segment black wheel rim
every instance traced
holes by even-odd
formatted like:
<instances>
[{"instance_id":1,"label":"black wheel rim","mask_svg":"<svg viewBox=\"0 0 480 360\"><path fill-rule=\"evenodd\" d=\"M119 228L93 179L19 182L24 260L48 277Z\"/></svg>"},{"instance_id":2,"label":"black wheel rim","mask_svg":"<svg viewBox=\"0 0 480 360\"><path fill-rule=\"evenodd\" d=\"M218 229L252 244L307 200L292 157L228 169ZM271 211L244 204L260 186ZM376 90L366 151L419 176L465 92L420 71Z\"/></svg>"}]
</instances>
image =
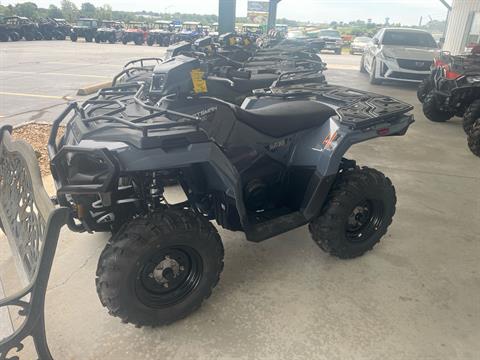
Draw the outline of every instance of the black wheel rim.
<instances>
[{"instance_id":1,"label":"black wheel rim","mask_svg":"<svg viewBox=\"0 0 480 360\"><path fill-rule=\"evenodd\" d=\"M140 301L150 308L161 308L170 306L181 301L191 293L198 285L201 279L203 271L203 263L202 259L196 250L187 246L177 246L160 249L155 254L146 256L139 270L135 279L135 287L136 293Z\"/></svg>"},{"instance_id":2,"label":"black wheel rim","mask_svg":"<svg viewBox=\"0 0 480 360\"><path fill-rule=\"evenodd\" d=\"M385 215L383 202L378 200L363 200L356 205L347 219L346 226L346 232L347 238L350 242L357 243L365 242L380 228L384 221Z\"/></svg>"}]
</instances>

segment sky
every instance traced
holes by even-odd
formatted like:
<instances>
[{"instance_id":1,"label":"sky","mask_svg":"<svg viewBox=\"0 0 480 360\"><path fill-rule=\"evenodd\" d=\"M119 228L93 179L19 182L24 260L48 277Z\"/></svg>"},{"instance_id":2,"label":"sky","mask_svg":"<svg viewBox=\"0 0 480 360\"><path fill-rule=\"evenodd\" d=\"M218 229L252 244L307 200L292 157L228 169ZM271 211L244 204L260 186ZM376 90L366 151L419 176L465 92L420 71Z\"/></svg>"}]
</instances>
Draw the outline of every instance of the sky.
<instances>
[{"instance_id":1,"label":"sky","mask_svg":"<svg viewBox=\"0 0 480 360\"><path fill-rule=\"evenodd\" d=\"M422 15L425 23L430 17L436 20L445 20L447 12L445 6L438 0L282 0L278 5L277 17L295 20L321 22L342 21L346 22L359 19L365 20L371 18L374 22L383 23L388 16L391 23L399 22L405 25L417 25ZM88 0L96 6L110 4L114 10L137 11L173 12L207 14L216 14L218 10L218 0L96 0ZM237 0L237 16L246 16L247 8L247 0ZM31 0L41 7L46 7L50 4L60 5L60 0ZM25 1L5 0L0 0L1 5L20 3ZM85 1L74 0L78 7ZM462 2L471 0L458 0ZM453 0L447 0L450 4Z\"/></svg>"}]
</instances>

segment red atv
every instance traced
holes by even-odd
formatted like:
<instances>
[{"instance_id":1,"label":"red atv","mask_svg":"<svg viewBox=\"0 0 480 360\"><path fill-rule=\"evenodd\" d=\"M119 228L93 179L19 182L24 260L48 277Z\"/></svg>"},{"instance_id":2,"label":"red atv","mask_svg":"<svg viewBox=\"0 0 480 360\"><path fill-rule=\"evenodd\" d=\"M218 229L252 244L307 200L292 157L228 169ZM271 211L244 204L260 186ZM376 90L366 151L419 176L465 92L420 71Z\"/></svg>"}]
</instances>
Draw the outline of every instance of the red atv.
<instances>
[{"instance_id":1,"label":"red atv","mask_svg":"<svg viewBox=\"0 0 480 360\"><path fill-rule=\"evenodd\" d=\"M148 35L148 31L147 24L143 22L128 22L126 25L126 29L123 34L122 43L125 45L130 42L133 42L137 45L142 45L146 42Z\"/></svg>"}]
</instances>

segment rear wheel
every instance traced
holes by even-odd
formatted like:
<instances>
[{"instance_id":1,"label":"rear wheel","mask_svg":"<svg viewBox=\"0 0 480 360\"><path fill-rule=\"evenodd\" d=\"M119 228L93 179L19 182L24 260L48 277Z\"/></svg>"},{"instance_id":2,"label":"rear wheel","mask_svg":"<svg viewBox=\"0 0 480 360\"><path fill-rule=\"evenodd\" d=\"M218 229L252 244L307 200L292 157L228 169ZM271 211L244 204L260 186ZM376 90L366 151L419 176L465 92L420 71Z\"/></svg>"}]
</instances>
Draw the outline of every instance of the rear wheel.
<instances>
[{"instance_id":1,"label":"rear wheel","mask_svg":"<svg viewBox=\"0 0 480 360\"><path fill-rule=\"evenodd\" d=\"M5 33L0 33L0 42L7 42L9 40L9 36Z\"/></svg>"},{"instance_id":2,"label":"rear wheel","mask_svg":"<svg viewBox=\"0 0 480 360\"><path fill-rule=\"evenodd\" d=\"M417 99L422 103L427 95L433 90L434 84L431 78L427 76L420 84L417 90Z\"/></svg>"},{"instance_id":3,"label":"rear wheel","mask_svg":"<svg viewBox=\"0 0 480 360\"><path fill-rule=\"evenodd\" d=\"M110 40L108 40L110 44L114 44L116 41L116 35L114 34L112 34L109 39Z\"/></svg>"},{"instance_id":4,"label":"rear wheel","mask_svg":"<svg viewBox=\"0 0 480 360\"><path fill-rule=\"evenodd\" d=\"M480 117L480 99L476 99L478 100L473 101L467 109L464 115L463 120L463 128L466 133L469 134L473 127L475 123L479 121Z\"/></svg>"},{"instance_id":5,"label":"rear wheel","mask_svg":"<svg viewBox=\"0 0 480 360\"><path fill-rule=\"evenodd\" d=\"M89 43L91 43L93 40L93 36L91 35L86 35L85 37L85 41Z\"/></svg>"},{"instance_id":6,"label":"rear wheel","mask_svg":"<svg viewBox=\"0 0 480 360\"><path fill-rule=\"evenodd\" d=\"M448 120L453 117L453 113L446 112L440 109L437 99L434 93L430 92L425 98L423 104L423 111L425 116L430 120L434 122L444 122Z\"/></svg>"},{"instance_id":7,"label":"rear wheel","mask_svg":"<svg viewBox=\"0 0 480 360\"><path fill-rule=\"evenodd\" d=\"M33 41L34 39L34 35L31 33L26 33L25 36L25 40L29 41Z\"/></svg>"},{"instance_id":8,"label":"rear wheel","mask_svg":"<svg viewBox=\"0 0 480 360\"><path fill-rule=\"evenodd\" d=\"M148 46L153 46L155 42L154 38L153 37L149 37L148 36L147 41Z\"/></svg>"},{"instance_id":9,"label":"rear wheel","mask_svg":"<svg viewBox=\"0 0 480 360\"><path fill-rule=\"evenodd\" d=\"M95 37L95 42L98 43L102 42L101 41L101 38L98 36Z\"/></svg>"},{"instance_id":10,"label":"rear wheel","mask_svg":"<svg viewBox=\"0 0 480 360\"><path fill-rule=\"evenodd\" d=\"M124 37L122 38L122 42L125 46L128 42L128 41L126 37Z\"/></svg>"},{"instance_id":11,"label":"rear wheel","mask_svg":"<svg viewBox=\"0 0 480 360\"><path fill-rule=\"evenodd\" d=\"M36 40L43 40L43 35L38 31L37 30L34 34L35 41ZM50 40L49 38L48 40Z\"/></svg>"},{"instance_id":12,"label":"rear wheel","mask_svg":"<svg viewBox=\"0 0 480 360\"><path fill-rule=\"evenodd\" d=\"M103 305L108 308L111 315L138 326L151 326L166 325L185 317L200 307L203 301L211 295L212 290L218 282L223 268L223 260L224 252L221 240L214 226L204 218L188 210L167 210L162 212L153 213L143 218L138 218L123 226L112 238L100 256L97 272L96 284L98 294Z\"/></svg>"},{"instance_id":13,"label":"rear wheel","mask_svg":"<svg viewBox=\"0 0 480 360\"><path fill-rule=\"evenodd\" d=\"M395 212L396 200L395 190L390 180L377 170L364 167L348 170L340 174L338 179L331 190L328 199L319 216L310 223L309 229L313 239L321 249L334 256L344 259L354 258L362 255L373 248L387 231L388 227L391 223Z\"/></svg>"},{"instance_id":14,"label":"rear wheel","mask_svg":"<svg viewBox=\"0 0 480 360\"><path fill-rule=\"evenodd\" d=\"M18 41L21 39L21 35L18 32L14 32L10 34L10 37L11 41Z\"/></svg>"},{"instance_id":15,"label":"rear wheel","mask_svg":"<svg viewBox=\"0 0 480 360\"><path fill-rule=\"evenodd\" d=\"M134 43L137 45L143 45L144 42L143 37L142 35L142 37L138 36L135 40Z\"/></svg>"},{"instance_id":16,"label":"rear wheel","mask_svg":"<svg viewBox=\"0 0 480 360\"><path fill-rule=\"evenodd\" d=\"M472 153L477 156L480 157L480 120L478 120L472 127L468 135L467 142L468 142L468 146Z\"/></svg>"},{"instance_id":17,"label":"rear wheel","mask_svg":"<svg viewBox=\"0 0 480 360\"><path fill-rule=\"evenodd\" d=\"M78 38L77 34L74 33L70 35L70 38L72 42L76 42L78 39Z\"/></svg>"}]
</instances>

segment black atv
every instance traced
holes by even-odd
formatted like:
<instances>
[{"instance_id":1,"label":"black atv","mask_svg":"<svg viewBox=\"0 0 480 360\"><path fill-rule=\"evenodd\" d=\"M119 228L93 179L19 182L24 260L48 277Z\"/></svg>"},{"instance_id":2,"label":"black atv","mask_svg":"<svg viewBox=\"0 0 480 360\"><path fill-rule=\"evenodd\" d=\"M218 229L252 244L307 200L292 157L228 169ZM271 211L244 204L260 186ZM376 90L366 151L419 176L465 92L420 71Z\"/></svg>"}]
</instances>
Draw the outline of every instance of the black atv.
<instances>
[{"instance_id":1,"label":"black atv","mask_svg":"<svg viewBox=\"0 0 480 360\"><path fill-rule=\"evenodd\" d=\"M426 96L420 97L423 102L423 110L426 117L430 120L436 122L444 122L455 116L463 117L463 128L468 135L474 123L480 116L480 55L474 54L469 55L454 56L446 55L443 56L441 66L434 66L430 80L430 90ZM422 88L428 88L426 81Z\"/></svg>"},{"instance_id":2,"label":"black atv","mask_svg":"<svg viewBox=\"0 0 480 360\"><path fill-rule=\"evenodd\" d=\"M124 28L122 23L118 21L103 20L100 28L98 28L95 37L95 43L108 42L112 44L117 42L122 41L124 33Z\"/></svg>"},{"instance_id":3,"label":"black atv","mask_svg":"<svg viewBox=\"0 0 480 360\"><path fill-rule=\"evenodd\" d=\"M248 63L238 63L221 56L206 53L210 49L206 38L195 42L196 46L192 49L191 44L186 42L170 47L168 56L175 55L164 62L144 67L132 66L126 66L123 71L114 78L113 85L135 82L142 82L146 83L144 96L154 103L175 89L181 90L185 88L189 91L192 81L196 84L203 84L195 87L198 91L240 105L246 97L250 95L254 89L270 87L273 83L281 78L285 81L295 78L299 81L308 74L309 79L315 78L316 82L325 82L325 78L322 72L325 68L325 64L321 61L298 61L294 60L277 62L262 62L257 65L252 65ZM198 53L202 56L195 57ZM133 65L132 62L126 65Z\"/></svg>"},{"instance_id":4,"label":"black atv","mask_svg":"<svg viewBox=\"0 0 480 360\"><path fill-rule=\"evenodd\" d=\"M25 17L15 16L11 16L9 17L5 17L3 20L8 30L10 38L14 41L14 39L18 39L18 36L28 41L37 40L42 40L43 37L39 30L37 25L29 19Z\"/></svg>"},{"instance_id":5,"label":"black atv","mask_svg":"<svg viewBox=\"0 0 480 360\"><path fill-rule=\"evenodd\" d=\"M387 231L395 213L396 195L391 181L377 170L357 165L343 156L353 144L383 136L404 135L414 118L406 113L413 107L389 97L341 87L316 85L315 93L293 91L279 94L267 92L248 98L242 107L199 94L181 99L174 93L158 106L148 105L137 96L145 85L132 83L102 90L93 98L82 104L72 103L54 123L48 147L60 205L72 209L69 226L72 231L113 232L112 237L100 257L96 277L97 291L101 301L111 314L136 325L165 325L185 317L200 307L218 282L223 268L224 248L213 221L223 228L244 233L248 241L259 242L307 224L314 242L323 250L342 259L355 258L373 248ZM176 177L187 199L176 203L165 200L164 179ZM58 127L68 119L65 133L57 143ZM169 100L183 102L182 107L162 107ZM194 84L190 81L190 90L194 95Z\"/></svg>"},{"instance_id":6,"label":"black atv","mask_svg":"<svg viewBox=\"0 0 480 360\"><path fill-rule=\"evenodd\" d=\"M38 22L39 31L40 31L44 40L53 40L51 39L60 40L64 40L67 38L66 37L64 33L59 27L58 23L53 19L47 18L41 18Z\"/></svg>"},{"instance_id":7,"label":"black atv","mask_svg":"<svg viewBox=\"0 0 480 360\"><path fill-rule=\"evenodd\" d=\"M160 20L153 23L153 28L149 29L147 39L147 45L152 46L157 43L160 46L167 47L173 43L173 39L175 34L173 24L171 21L165 20Z\"/></svg>"},{"instance_id":8,"label":"black atv","mask_svg":"<svg viewBox=\"0 0 480 360\"><path fill-rule=\"evenodd\" d=\"M86 42L92 42L97 34L98 25L98 21L95 19L83 18L79 18L75 26L72 27L70 35L71 42L76 42L80 38L84 38Z\"/></svg>"}]
</instances>

